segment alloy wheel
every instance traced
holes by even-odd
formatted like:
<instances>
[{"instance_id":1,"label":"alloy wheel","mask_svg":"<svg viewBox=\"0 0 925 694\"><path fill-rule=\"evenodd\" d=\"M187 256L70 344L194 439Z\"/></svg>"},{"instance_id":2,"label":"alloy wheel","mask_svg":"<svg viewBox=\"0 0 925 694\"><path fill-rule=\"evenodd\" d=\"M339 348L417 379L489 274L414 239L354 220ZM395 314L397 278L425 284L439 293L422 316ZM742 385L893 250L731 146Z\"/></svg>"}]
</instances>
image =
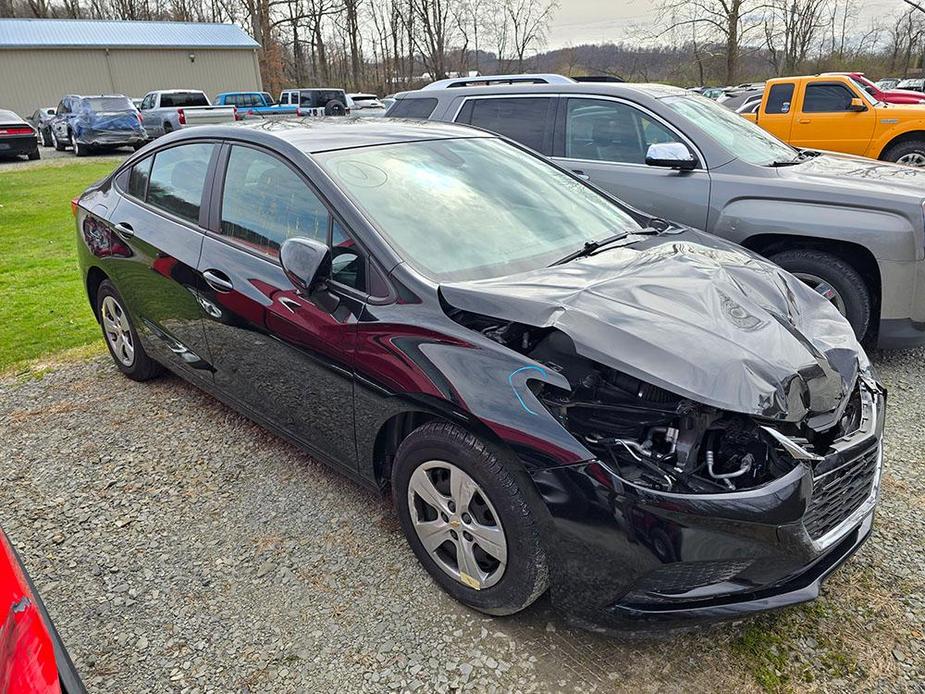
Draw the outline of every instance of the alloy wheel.
<instances>
[{"instance_id":1,"label":"alloy wheel","mask_svg":"<svg viewBox=\"0 0 925 694\"><path fill-rule=\"evenodd\" d=\"M845 302L842 296L831 284L820 277L809 273L795 272L794 276L833 304L842 316L846 316L847 312Z\"/></svg>"},{"instance_id":2,"label":"alloy wheel","mask_svg":"<svg viewBox=\"0 0 925 694\"><path fill-rule=\"evenodd\" d=\"M472 477L455 465L445 461L433 460L421 464L412 474L408 486L408 504L413 526L418 538L430 556L442 570L464 585L477 590L488 588L496 584L504 575L508 557L506 536L499 517L487 494Z\"/></svg>"},{"instance_id":3,"label":"alloy wheel","mask_svg":"<svg viewBox=\"0 0 925 694\"><path fill-rule=\"evenodd\" d=\"M124 311L113 296L105 296L101 304L101 315L104 333L111 350L121 364L127 367L131 367L134 361L135 352L133 340L128 319Z\"/></svg>"},{"instance_id":4,"label":"alloy wheel","mask_svg":"<svg viewBox=\"0 0 925 694\"><path fill-rule=\"evenodd\" d=\"M919 152L912 152L899 157L896 161L896 163L916 167L925 167L925 153Z\"/></svg>"}]
</instances>

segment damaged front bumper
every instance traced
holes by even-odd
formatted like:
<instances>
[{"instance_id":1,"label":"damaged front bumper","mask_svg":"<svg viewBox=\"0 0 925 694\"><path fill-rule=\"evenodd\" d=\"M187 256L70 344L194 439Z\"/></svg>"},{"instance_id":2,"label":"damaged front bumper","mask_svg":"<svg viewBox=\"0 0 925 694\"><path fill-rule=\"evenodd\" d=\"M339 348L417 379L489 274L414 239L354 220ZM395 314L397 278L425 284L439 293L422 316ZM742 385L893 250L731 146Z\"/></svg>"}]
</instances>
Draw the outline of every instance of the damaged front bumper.
<instances>
[{"instance_id":1,"label":"damaged front bumper","mask_svg":"<svg viewBox=\"0 0 925 694\"><path fill-rule=\"evenodd\" d=\"M658 491L626 482L604 463L597 461L530 472L552 516L549 545L553 602L576 621L590 627L626 629L653 623L724 620L811 600L818 595L821 582L862 544L870 534L880 483L885 396L872 381L865 388L864 411L859 429L833 443L826 455L815 460L798 462L790 473L760 488L716 494L682 494Z\"/></svg>"}]
</instances>

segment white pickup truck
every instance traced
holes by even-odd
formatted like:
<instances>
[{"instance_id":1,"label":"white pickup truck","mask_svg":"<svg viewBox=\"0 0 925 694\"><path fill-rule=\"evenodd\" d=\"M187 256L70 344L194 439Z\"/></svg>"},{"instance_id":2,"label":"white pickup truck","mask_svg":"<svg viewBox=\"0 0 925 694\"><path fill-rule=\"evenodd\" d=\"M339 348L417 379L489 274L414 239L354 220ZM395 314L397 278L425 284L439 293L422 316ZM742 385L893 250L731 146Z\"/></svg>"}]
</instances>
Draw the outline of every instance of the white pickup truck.
<instances>
[{"instance_id":1,"label":"white pickup truck","mask_svg":"<svg viewBox=\"0 0 925 694\"><path fill-rule=\"evenodd\" d=\"M204 91L179 89L152 91L145 95L139 109L147 136L152 139L181 128L199 125L229 123L238 119L235 106L212 106Z\"/></svg>"}]
</instances>

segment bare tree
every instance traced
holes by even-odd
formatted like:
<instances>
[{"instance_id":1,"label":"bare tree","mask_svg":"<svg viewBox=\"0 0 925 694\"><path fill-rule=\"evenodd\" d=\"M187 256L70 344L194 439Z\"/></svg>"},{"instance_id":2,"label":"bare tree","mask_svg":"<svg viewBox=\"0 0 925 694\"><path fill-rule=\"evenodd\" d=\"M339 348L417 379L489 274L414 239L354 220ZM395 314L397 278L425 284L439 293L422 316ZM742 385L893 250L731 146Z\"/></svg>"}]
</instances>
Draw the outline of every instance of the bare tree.
<instances>
[{"instance_id":1,"label":"bare tree","mask_svg":"<svg viewBox=\"0 0 925 694\"><path fill-rule=\"evenodd\" d=\"M798 72L815 46L820 33L824 26L829 0L771 0L766 21L764 25L766 46L769 54L769 59L777 75L792 74Z\"/></svg>"},{"instance_id":2,"label":"bare tree","mask_svg":"<svg viewBox=\"0 0 925 694\"><path fill-rule=\"evenodd\" d=\"M707 35L725 44L725 80L727 84L734 84L737 80L740 55L743 45L754 32L763 26L763 11L767 6L760 0L663 0L659 8L658 19L660 26L669 31L682 26L697 25L703 27Z\"/></svg>"},{"instance_id":3,"label":"bare tree","mask_svg":"<svg viewBox=\"0 0 925 694\"><path fill-rule=\"evenodd\" d=\"M551 19L558 6L557 0L503 0L504 6L504 16L510 27L510 34L512 47L518 71L523 71L525 55L528 50L545 41L546 33Z\"/></svg>"}]
</instances>

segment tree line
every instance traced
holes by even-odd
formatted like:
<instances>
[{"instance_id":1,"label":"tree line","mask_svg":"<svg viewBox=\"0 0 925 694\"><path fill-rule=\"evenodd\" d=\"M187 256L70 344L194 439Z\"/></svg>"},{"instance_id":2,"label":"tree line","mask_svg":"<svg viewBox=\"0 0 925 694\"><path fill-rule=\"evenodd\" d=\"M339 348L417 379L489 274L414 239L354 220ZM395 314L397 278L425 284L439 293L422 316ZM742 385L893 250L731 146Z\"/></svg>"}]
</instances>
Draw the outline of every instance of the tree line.
<instances>
[{"instance_id":1,"label":"tree line","mask_svg":"<svg viewBox=\"0 0 925 694\"><path fill-rule=\"evenodd\" d=\"M898 0L894 13L863 21L863 0L661 0L650 19L623 32L621 42L542 51L559 0L0 0L0 16L211 22L238 23L262 45L259 55L264 87L273 92L289 86L329 86L386 94L410 88L452 74L536 71L620 76L628 80L662 81L685 85L724 85L781 75L828 70L857 70L878 76L920 74L925 56L925 13Z\"/></svg>"}]
</instances>

